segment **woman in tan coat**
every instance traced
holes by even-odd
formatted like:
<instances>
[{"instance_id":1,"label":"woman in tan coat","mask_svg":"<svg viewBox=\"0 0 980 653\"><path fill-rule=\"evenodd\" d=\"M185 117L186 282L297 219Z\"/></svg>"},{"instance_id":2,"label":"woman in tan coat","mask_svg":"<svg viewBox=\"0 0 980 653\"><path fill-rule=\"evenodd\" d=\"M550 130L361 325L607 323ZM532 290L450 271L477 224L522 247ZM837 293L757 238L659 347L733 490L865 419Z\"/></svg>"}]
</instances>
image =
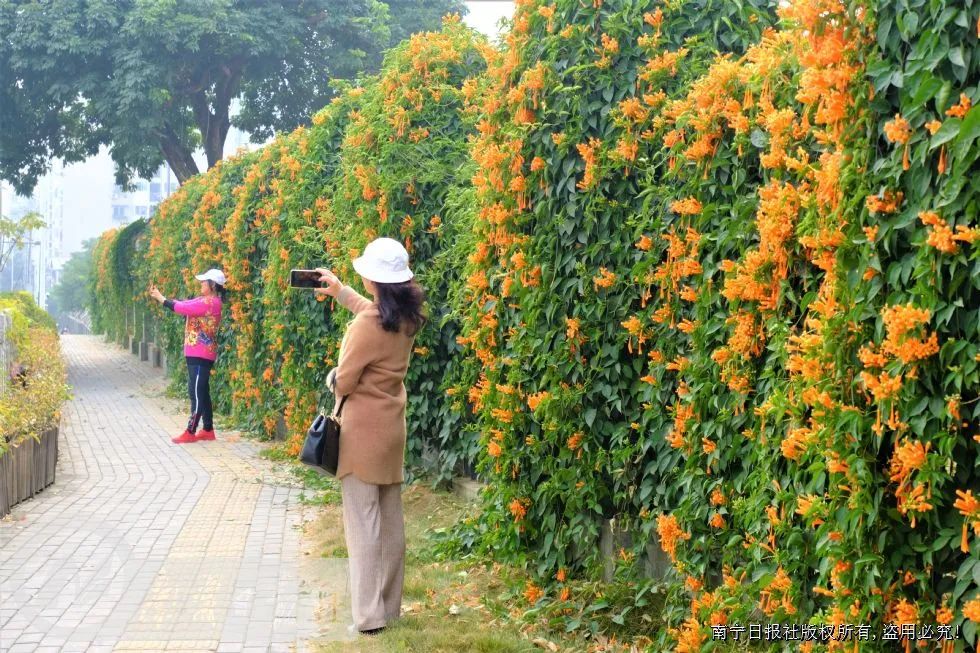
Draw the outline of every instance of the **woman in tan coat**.
<instances>
[{"instance_id":1,"label":"woman in tan coat","mask_svg":"<svg viewBox=\"0 0 980 653\"><path fill-rule=\"evenodd\" d=\"M325 287L316 292L332 296L355 314L343 338L337 368L328 375L328 385L339 398L346 398L341 411L342 425L337 477L341 480L344 523L349 560L354 629L367 634L377 633L400 615L404 568L405 540L401 496L406 436L406 391L404 382L415 335L425 321L423 311L424 295L408 265L408 253L398 241L384 237L371 242L353 263L373 301L367 299L339 280L330 270L318 269Z\"/></svg>"}]
</instances>

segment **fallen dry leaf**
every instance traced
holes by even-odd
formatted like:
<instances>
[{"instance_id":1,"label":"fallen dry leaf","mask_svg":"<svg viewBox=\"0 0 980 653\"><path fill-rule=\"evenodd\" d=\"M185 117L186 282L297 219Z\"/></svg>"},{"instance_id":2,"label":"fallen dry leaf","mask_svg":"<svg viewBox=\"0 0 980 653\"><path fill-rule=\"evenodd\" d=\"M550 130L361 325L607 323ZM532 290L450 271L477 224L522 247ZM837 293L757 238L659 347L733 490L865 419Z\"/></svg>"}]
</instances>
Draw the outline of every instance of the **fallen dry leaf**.
<instances>
[{"instance_id":1,"label":"fallen dry leaf","mask_svg":"<svg viewBox=\"0 0 980 653\"><path fill-rule=\"evenodd\" d=\"M541 648L556 652L559 650L557 644L548 640L541 638L536 638L532 640L532 644Z\"/></svg>"}]
</instances>

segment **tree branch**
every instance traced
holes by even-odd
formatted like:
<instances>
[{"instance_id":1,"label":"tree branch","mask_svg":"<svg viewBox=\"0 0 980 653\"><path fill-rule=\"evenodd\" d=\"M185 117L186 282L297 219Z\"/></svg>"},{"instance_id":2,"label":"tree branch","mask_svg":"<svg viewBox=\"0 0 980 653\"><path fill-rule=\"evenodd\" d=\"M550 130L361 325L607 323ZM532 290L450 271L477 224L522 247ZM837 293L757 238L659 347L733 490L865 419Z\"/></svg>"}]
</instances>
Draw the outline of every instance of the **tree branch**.
<instances>
[{"instance_id":1,"label":"tree branch","mask_svg":"<svg viewBox=\"0 0 980 653\"><path fill-rule=\"evenodd\" d=\"M213 166L223 158L224 145L230 126L230 103L237 93L239 84L242 77L245 59L242 55L234 58L220 68L221 75L215 83L214 92L214 108L213 113L207 106L205 97L202 110L197 106L198 100L195 96L195 114L206 112L208 120L205 129L201 130L209 167Z\"/></svg>"},{"instance_id":2,"label":"tree branch","mask_svg":"<svg viewBox=\"0 0 980 653\"><path fill-rule=\"evenodd\" d=\"M203 88L193 93L191 97L192 108L198 128L201 134L203 142L207 142L212 115L207 100L207 89Z\"/></svg>"},{"instance_id":3,"label":"tree branch","mask_svg":"<svg viewBox=\"0 0 980 653\"><path fill-rule=\"evenodd\" d=\"M160 147L167 162L177 178L179 183L183 184L188 179L199 173L197 165L193 158L192 153L187 147L180 142L170 125L166 123L163 131L159 136Z\"/></svg>"}]
</instances>

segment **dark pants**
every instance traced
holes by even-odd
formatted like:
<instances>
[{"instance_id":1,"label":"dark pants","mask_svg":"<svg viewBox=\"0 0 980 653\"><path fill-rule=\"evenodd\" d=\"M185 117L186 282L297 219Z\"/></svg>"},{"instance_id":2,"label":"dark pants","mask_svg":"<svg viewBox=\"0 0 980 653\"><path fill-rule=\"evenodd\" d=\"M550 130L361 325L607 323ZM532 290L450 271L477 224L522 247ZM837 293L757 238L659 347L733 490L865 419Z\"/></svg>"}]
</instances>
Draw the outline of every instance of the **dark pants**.
<instances>
[{"instance_id":1,"label":"dark pants","mask_svg":"<svg viewBox=\"0 0 980 653\"><path fill-rule=\"evenodd\" d=\"M191 433L196 433L199 421L203 421L203 428L208 431L213 430L213 420L212 403L210 394L209 381L213 362L206 359L194 357L187 357L188 375L188 389L191 405L191 414L186 430Z\"/></svg>"}]
</instances>

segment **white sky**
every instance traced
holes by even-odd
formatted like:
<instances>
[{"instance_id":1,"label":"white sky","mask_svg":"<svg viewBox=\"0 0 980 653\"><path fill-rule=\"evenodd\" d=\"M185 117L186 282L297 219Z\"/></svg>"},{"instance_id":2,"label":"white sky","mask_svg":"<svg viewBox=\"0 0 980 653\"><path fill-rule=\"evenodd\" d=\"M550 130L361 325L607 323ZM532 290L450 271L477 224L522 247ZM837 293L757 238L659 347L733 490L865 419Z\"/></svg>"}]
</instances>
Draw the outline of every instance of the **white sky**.
<instances>
[{"instance_id":1,"label":"white sky","mask_svg":"<svg viewBox=\"0 0 980 653\"><path fill-rule=\"evenodd\" d=\"M492 39L499 34L499 22L501 18L510 18L514 9L514 3L510 1L494 0L472 0L465 3L469 11L464 19L464 23L488 36Z\"/></svg>"}]
</instances>

